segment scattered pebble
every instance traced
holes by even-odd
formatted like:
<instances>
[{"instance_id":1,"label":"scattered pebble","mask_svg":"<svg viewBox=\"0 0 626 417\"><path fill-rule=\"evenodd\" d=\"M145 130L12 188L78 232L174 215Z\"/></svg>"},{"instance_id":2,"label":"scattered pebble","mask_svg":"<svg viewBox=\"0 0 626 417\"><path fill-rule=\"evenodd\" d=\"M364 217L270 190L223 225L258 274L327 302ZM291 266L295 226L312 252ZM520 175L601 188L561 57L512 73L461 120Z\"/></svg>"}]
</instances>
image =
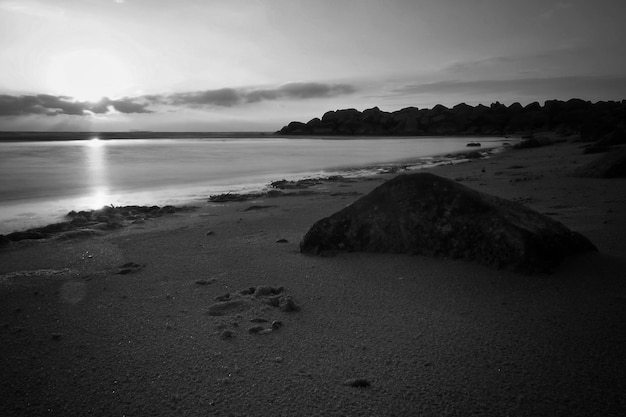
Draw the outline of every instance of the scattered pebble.
<instances>
[{"instance_id":1,"label":"scattered pebble","mask_svg":"<svg viewBox=\"0 0 626 417\"><path fill-rule=\"evenodd\" d=\"M283 325L281 321L276 320L271 323L271 327L273 330L277 330L283 326L281 325Z\"/></svg>"},{"instance_id":2,"label":"scattered pebble","mask_svg":"<svg viewBox=\"0 0 626 417\"><path fill-rule=\"evenodd\" d=\"M256 289L255 293L256 297L260 297L274 295L280 294L284 289L283 287L277 287L277 288L269 286L257 286Z\"/></svg>"},{"instance_id":3,"label":"scattered pebble","mask_svg":"<svg viewBox=\"0 0 626 417\"><path fill-rule=\"evenodd\" d=\"M226 301L230 299L230 293L226 293L226 294L219 296L215 297L214 299L217 301Z\"/></svg>"},{"instance_id":4,"label":"scattered pebble","mask_svg":"<svg viewBox=\"0 0 626 417\"><path fill-rule=\"evenodd\" d=\"M349 386L357 388L366 388L370 386L370 382L366 379L362 378L350 378L352 379L348 379L343 382L343 385Z\"/></svg>"},{"instance_id":5,"label":"scattered pebble","mask_svg":"<svg viewBox=\"0 0 626 417\"><path fill-rule=\"evenodd\" d=\"M62 334L58 333L53 333L51 336L52 340L60 340L62 336Z\"/></svg>"},{"instance_id":6,"label":"scattered pebble","mask_svg":"<svg viewBox=\"0 0 626 417\"><path fill-rule=\"evenodd\" d=\"M233 300L225 301L210 305L208 311L208 315L213 316L221 316L229 314L247 309L251 307L249 300L241 299L237 299Z\"/></svg>"},{"instance_id":7,"label":"scattered pebble","mask_svg":"<svg viewBox=\"0 0 626 417\"><path fill-rule=\"evenodd\" d=\"M216 234L213 232L215 231L210 230L206 232L206 235L209 236Z\"/></svg>"},{"instance_id":8,"label":"scattered pebble","mask_svg":"<svg viewBox=\"0 0 626 417\"><path fill-rule=\"evenodd\" d=\"M256 289L255 287L250 287L247 289L243 289L245 290L240 291L240 294L245 296L246 295L250 295L255 293Z\"/></svg>"},{"instance_id":9,"label":"scattered pebble","mask_svg":"<svg viewBox=\"0 0 626 417\"><path fill-rule=\"evenodd\" d=\"M263 299L262 301L263 303L272 307L278 307L280 302L281 296L277 296L268 297Z\"/></svg>"},{"instance_id":10,"label":"scattered pebble","mask_svg":"<svg viewBox=\"0 0 626 417\"><path fill-rule=\"evenodd\" d=\"M276 243L288 243L288 240L283 238L276 240Z\"/></svg>"},{"instance_id":11,"label":"scattered pebble","mask_svg":"<svg viewBox=\"0 0 626 417\"><path fill-rule=\"evenodd\" d=\"M261 323L269 322L267 321L269 320L262 318L254 318L250 319L250 322Z\"/></svg>"},{"instance_id":12,"label":"scattered pebble","mask_svg":"<svg viewBox=\"0 0 626 417\"><path fill-rule=\"evenodd\" d=\"M280 356L278 356L276 357L271 359L272 362L277 363L282 363L284 359Z\"/></svg>"},{"instance_id":13,"label":"scattered pebble","mask_svg":"<svg viewBox=\"0 0 626 417\"><path fill-rule=\"evenodd\" d=\"M228 340L233 338L234 336L234 332L231 330L223 330L220 334L220 338L223 340Z\"/></svg>"},{"instance_id":14,"label":"scattered pebble","mask_svg":"<svg viewBox=\"0 0 626 417\"><path fill-rule=\"evenodd\" d=\"M249 333L254 334L260 333L262 331L266 329L262 326L252 326L254 327L250 327L248 330Z\"/></svg>"},{"instance_id":15,"label":"scattered pebble","mask_svg":"<svg viewBox=\"0 0 626 417\"><path fill-rule=\"evenodd\" d=\"M134 262L129 262L119 267L115 274L119 274L122 275L136 272L140 270L145 266L141 265Z\"/></svg>"},{"instance_id":16,"label":"scattered pebble","mask_svg":"<svg viewBox=\"0 0 626 417\"><path fill-rule=\"evenodd\" d=\"M279 305L280 310L284 312L296 312L300 310L300 308L295 302L291 296L284 296L286 297L281 297Z\"/></svg>"}]
</instances>

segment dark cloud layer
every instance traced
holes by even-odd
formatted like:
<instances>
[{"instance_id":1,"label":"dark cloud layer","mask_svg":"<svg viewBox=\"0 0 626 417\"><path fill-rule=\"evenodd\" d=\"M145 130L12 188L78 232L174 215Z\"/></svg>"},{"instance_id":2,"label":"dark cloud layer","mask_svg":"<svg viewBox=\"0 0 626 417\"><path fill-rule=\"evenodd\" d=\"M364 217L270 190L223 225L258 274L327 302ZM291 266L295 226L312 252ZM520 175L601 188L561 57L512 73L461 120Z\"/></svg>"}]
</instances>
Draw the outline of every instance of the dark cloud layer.
<instances>
[{"instance_id":1,"label":"dark cloud layer","mask_svg":"<svg viewBox=\"0 0 626 417\"><path fill-rule=\"evenodd\" d=\"M0 95L0 116L37 115L87 115L91 113L103 114L115 111L122 113L152 113L151 106L198 107L208 106L229 107L255 102L285 99L293 99L298 100L333 97L352 93L357 90L352 86L345 84L330 84L311 82L307 83L291 83L272 89L242 89L226 88L191 92L151 95L113 100L104 98L97 102L88 102L72 101L70 97L48 95L44 94L15 96L11 95Z\"/></svg>"},{"instance_id":2,"label":"dark cloud layer","mask_svg":"<svg viewBox=\"0 0 626 417\"><path fill-rule=\"evenodd\" d=\"M565 94L571 97L579 95L594 95L623 96L626 92L626 77L595 77L571 76L569 77L515 79L511 80L443 81L433 83L409 85L393 90L392 93L399 95L434 94L488 94L499 95L507 93L530 96L561 95Z\"/></svg>"},{"instance_id":3,"label":"dark cloud layer","mask_svg":"<svg viewBox=\"0 0 626 417\"><path fill-rule=\"evenodd\" d=\"M246 103L253 103L261 101L267 101L283 99L301 99L324 98L348 94L355 92L356 90L353 86L345 84L329 84L311 82L307 83L291 83L272 89L238 89L228 88L195 92L181 93L177 93L167 96L149 96L153 102L163 104L198 106L205 105L209 105L229 107Z\"/></svg>"},{"instance_id":4,"label":"dark cloud layer","mask_svg":"<svg viewBox=\"0 0 626 417\"><path fill-rule=\"evenodd\" d=\"M353 93L357 90L353 86L346 84L326 84L310 82L311 83L289 83L275 89L256 90L246 93L245 97L248 102L254 102L262 100L274 100L282 98L299 99L322 98L331 97Z\"/></svg>"},{"instance_id":5,"label":"dark cloud layer","mask_svg":"<svg viewBox=\"0 0 626 417\"><path fill-rule=\"evenodd\" d=\"M228 107L240 104L242 101L242 95L238 90L230 88L224 88L222 89L193 92L177 93L166 96L155 96L158 98L153 102L158 103L163 103L178 106L196 106L211 105Z\"/></svg>"},{"instance_id":6,"label":"dark cloud layer","mask_svg":"<svg viewBox=\"0 0 626 417\"><path fill-rule=\"evenodd\" d=\"M126 98L115 100L104 98L99 101L94 103L88 102L76 102L65 96L57 96L42 94L37 95L24 95L20 96L4 95L0 95L0 116L37 115L46 115L50 116L61 115L85 115L90 113L103 114L115 110L122 113L148 113L152 111L147 109L148 104L137 102L130 98Z\"/></svg>"}]
</instances>

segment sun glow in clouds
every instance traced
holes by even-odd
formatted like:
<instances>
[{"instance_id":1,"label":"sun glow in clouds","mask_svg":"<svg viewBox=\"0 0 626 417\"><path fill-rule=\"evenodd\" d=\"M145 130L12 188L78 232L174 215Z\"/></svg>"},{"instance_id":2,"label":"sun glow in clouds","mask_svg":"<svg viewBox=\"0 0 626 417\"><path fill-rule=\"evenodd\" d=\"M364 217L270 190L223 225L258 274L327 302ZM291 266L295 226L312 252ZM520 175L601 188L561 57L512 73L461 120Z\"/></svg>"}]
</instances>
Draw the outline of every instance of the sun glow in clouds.
<instances>
[{"instance_id":1,"label":"sun glow in clouds","mask_svg":"<svg viewBox=\"0 0 626 417\"><path fill-rule=\"evenodd\" d=\"M77 50L55 56L51 61L48 71L48 83L50 88L59 94L66 95L78 100L95 102L103 97L116 98L128 94L132 84L131 73L122 61L105 51L96 49L86 49L84 50Z\"/></svg>"}]
</instances>

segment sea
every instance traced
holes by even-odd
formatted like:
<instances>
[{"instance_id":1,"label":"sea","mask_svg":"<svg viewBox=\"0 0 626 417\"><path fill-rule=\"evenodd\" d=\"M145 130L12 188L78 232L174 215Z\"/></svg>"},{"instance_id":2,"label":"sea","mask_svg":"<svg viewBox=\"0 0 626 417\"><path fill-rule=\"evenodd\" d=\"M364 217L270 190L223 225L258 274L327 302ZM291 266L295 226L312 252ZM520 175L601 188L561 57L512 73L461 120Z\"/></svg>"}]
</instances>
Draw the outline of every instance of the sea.
<instances>
[{"instance_id":1,"label":"sea","mask_svg":"<svg viewBox=\"0 0 626 417\"><path fill-rule=\"evenodd\" d=\"M135 134L47 133L38 132L18 135L0 135L0 235L60 221L71 210L97 209L105 205L153 205L206 204L210 195L225 193L249 193L267 189L272 181L284 179L291 180L338 175L353 177L372 175L401 166L407 169L420 169L444 163L455 163L463 161L450 155L475 150L501 149L508 139L500 137L285 137L262 133L218 134L140 132ZM481 148L467 148L468 142L481 142Z\"/></svg>"}]
</instances>

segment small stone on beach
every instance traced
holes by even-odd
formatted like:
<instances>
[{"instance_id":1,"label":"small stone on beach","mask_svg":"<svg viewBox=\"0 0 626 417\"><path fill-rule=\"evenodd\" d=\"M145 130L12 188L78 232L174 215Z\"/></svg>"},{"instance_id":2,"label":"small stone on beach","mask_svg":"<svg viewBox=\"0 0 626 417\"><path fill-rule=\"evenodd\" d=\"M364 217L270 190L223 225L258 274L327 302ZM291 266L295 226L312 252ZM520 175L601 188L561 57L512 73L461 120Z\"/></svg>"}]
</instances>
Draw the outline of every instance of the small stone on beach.
<instances>
[{"instance_id":1,"label":"small stone on beach","mask_svg":"<svg viewBox=\"0 0 626 417\"><path fill-rule=\"evenodd\" d=\"M256 289L255 287L250 287L247 289L243 289L245 290L240 291L240 295L246 296L244 295L250 295L255 293Z\"/></svg>"},{"instance_id":2,"label":"small stone on beach","mask_svg":"<svg viewBox=\"0 0 626 417\"><path fill-rule=\"evenodd\" d=\"M279 302L279 307L281 311L286 312L296 312L300 310L300 308L295 302L291 296L286 296L281 298Z\"/></svg>"},{"instance_id":3,"label":"small stone on beach","mask_svg":"<svg viewBox=\"0 0 626 417\"><path fill-rule=\"evenodd\" d=\"M136 272L140 270L145 266L141 265L134 262L128 262L128 263L121 265L115 273L119 275L123 275L132 273Z\"/></svg>"},{"instance_id":4,"label":"small stone on beach","mask_svg":"<svg viewBox=\"0 0 626 417\"><path fill-rule=\"evenodd\" d=\"M262 326L253 326L248 329L248 332L252 334L257 334L261 332L266 329Z\"/></svg>"},{"instance_id":5,"label":"small stone on beach","mask_svg":"<svg viewBox=\"0 0 626 417\"><path fill-rule=\"evenodd\" d=\"M214 299L217 301L226 301L230 299L230 293L226 293L226 294L219 296L215 297Z\"/></svg>"},{"instance_id":6,"label":"small stone on beach","mask_svg":"<svg viewBox=\"0 0 626 417\"><path fill-rule=\"evenodd\" d=\"M209 316L221 316L231 314L245 310L251 307L249 300L239 299L235 299L237 300L232 300L220 302L209 306L208 313Z\"/></svg>"},{"instance_id":7,"label":"small stone on beach","mask_svg":"<svg viewBox=\"0 0 626 417\"><path fill-rule=\"evenodd\" d=\"M230 330L223 330L220 334L220 338L223 340L228 340L233 338L234 336L234 332Z\"/></svg>"},{"instance_id":8,"label":"small stone on beach","mask_svg":"<svg viewBox=\"0 0 626 417\"><path fill-rule=\"evenodd\" d=\"M263 323L268 322L268 320L263 318L254 318L250 319L250 322L259 323Z\"/></svg>"},{"instance_id":9,"label":"small stone on beach","mask_svg":"<svg viewBox=\"0 0 626 417\"><path fill-rule=\"evenodd\" d=\"M352 379L348 379L343 382L343 385L349 386L357 388L366 388L370 386L370 382L366 379L362 378L350 378Z\"/></svg>"},{"instance_id":10,"label":"small stone on beach","mask_svg":"<svg viewBox=\"0 0 626 417\"><path fill-rule=\"evenodd\" d=\"M278 296L273 296L265 298L262 299L262 302L267 305L273 307L278 307L280 303L281 296L276 295Z\"/></svg>"},{"instance_id":11,"label":"small stone on beach","mask_svg":"<svg viewBox=\"0 0 626 417\"><path fill-rule=\"evenodd\" d=\"M257 298L259 297L275 295L279 294L283 291L284 287L277 287L277 288L269 286L258 286L256 289L255 294Z\"/></svg>"}]
</instances>

